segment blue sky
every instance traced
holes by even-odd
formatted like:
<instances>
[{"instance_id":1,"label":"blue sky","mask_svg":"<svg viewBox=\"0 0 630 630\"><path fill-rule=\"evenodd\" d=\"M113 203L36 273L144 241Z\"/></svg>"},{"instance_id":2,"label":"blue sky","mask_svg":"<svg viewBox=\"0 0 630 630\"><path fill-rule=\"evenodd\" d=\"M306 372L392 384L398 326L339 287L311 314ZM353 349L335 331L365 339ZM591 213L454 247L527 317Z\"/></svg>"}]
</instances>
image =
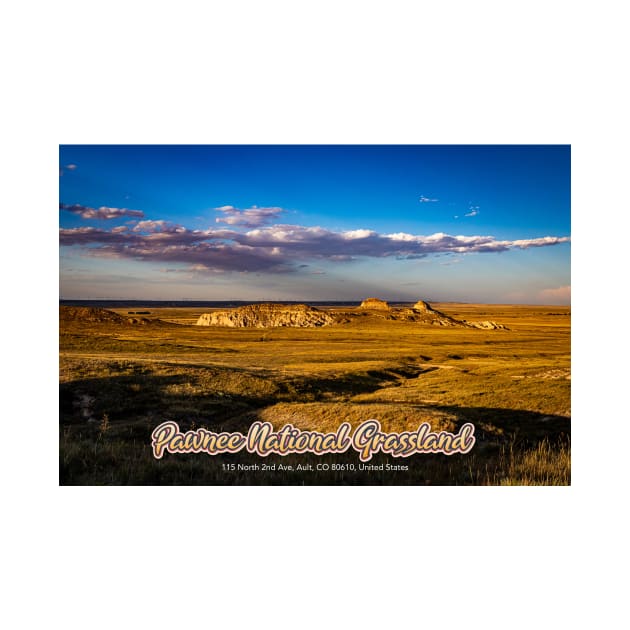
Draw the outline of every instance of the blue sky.
<instances>
[{"instance_id":1,"label":"blue sky","mask_svg":"<svg viewBox=\"0 0 630 630\"><path fill-rule=\"evenodd\" d=\"M570 147L564 146L114 146L60 146L60 296L67 299L356 300L371 296L392 300L410 300L566 304L570 301Z\"/></svg>"}]
</instances>

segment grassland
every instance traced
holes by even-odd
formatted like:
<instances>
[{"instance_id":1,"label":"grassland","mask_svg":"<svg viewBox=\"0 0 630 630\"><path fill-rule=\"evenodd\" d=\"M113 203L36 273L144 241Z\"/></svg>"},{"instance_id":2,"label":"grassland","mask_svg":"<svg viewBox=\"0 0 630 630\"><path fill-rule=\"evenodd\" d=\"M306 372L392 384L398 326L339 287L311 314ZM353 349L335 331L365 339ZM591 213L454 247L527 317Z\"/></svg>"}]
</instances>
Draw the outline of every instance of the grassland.
<instances>
[{"instance_id":1,"label":"grassland","mask_svg":"<svg viewBox=\"0 0 630 630\"><path fill-rule=\"evenodd\" d=\"M151 309L145 317L162 322L137 325L83 321L60 321L60 484L205 484L274 483L542 485L570 484L570 310L566 307L436 304L438 309L458 319L498 321L510 330L444 328L368 315L345 324L320 328L282 328L264 329L197 327L192 324L205 309ZM264 418L279 428L288 421L301 429L335 430L343 420L355 424L376 417L387 431L416 429L420 422L429 421L435 429L455 430L465 422L474 422L478 441L469 455L417 455L403 461L381 455L370 464L408 464L408 471L334 471L297 474L275 471L263 473L223 472L223 463L251 463L255 459L247 453L212 457L205 455L167 455L157 462L151 455L150 433L163 420L176 420L182 428L205 427L211 430L247 430L252 421ZM268 463L359 462L355 454L341 456L268 458ZM128 309L112 309L125 316Z\"/></svg>"}]
</instances>

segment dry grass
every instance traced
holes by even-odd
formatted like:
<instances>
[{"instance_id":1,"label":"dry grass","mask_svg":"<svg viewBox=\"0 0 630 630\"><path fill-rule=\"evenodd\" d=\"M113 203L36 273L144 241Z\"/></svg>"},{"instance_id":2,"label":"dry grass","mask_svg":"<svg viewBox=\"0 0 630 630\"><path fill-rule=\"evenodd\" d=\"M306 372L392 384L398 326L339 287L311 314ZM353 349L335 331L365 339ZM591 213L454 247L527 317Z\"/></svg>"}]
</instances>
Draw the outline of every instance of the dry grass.
<instances>
[{"instance_id":1,"label":"dry grass","mask_svg":"<svg viewBox=\"0 0 630 630\"><path fill-rule=\"evenodd\" d=\"M496 470L485 481L487 485L570 485L570 473L571 465L570 450L568 443L552 444L546 439L538 443L535 447L522 451L513 444L502 448Z\"/></svg>"},{"instance_id":2,"label":"dry grass","mask_svg":"<svg viewBox=\"0 0 630 630\"><path fill-rule=\"evenodd\" d=\"M367 483L568 484L570 472L570 314L568 308L444 304L435 306L450 315L471 320L491 319L510 327L509 332L436 327L364 316L347 325L313 329L230 329L190 326L205 309L151 309L149 317L177 323L161 326L122 326L109 323L64 322L60 331L61 483L259 483L254 478L225 478L219 468L220 458L181 456L152 461L149 445L151 429L166 418L178 421L182 427L203 426L213 429L245 430L254 418L270 420L276 427L290 421L297 427L333 430L343 421L357 422L376 416L388 431L417 428L419 422L428 421L437 428L455 428L466 420L475 423L479 440L472 454L456 458L417 456L406 462L412 464L410 473L368 478ZM268 483L366 483L364 479L329 474L301 480L269 477ZM79 397L92 397L89 412L96 420L107 416L106 431L99 431L99 422L88 425L77 406Z\"/></svg>"}]
</instances>

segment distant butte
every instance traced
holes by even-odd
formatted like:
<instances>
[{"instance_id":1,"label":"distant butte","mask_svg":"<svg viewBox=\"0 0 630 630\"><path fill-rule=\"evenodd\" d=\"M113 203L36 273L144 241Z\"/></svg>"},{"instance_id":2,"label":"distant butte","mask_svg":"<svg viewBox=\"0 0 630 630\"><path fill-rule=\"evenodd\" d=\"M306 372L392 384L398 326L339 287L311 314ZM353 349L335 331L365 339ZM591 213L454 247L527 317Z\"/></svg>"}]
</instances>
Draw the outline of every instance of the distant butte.
<instances>
[{"instance_id":1,"label":"distant butte","mask_svg":"<svg viewBox=\"0 0 630 630\"><path fill-rule=\"evenodd\" d=\"M106 309L95 307L81 307L59 306L59 318L60 322L73 322L93 324L109 324L132 325L167 325L159 319L151 319L144 317L125 317L114 312Z\"/></svg>"},{"instance_id":2,"label":"distant butte","mask_svg":"<svg viewBox=\"0 0 630 630\"><path fill-rule=\"evenodd\" d=\"M411 307L392 308L386 301L372 297L362 301L358 309L338 310L332 311L322 310L303 304L278 304L270 303L252 304L232 309L211 312L200 315L197 326L216 326L238 328L247 327L258 328L289 327L308 328L348 324L355 318L381 319L411 322L445 327L478 328L489 330L506 329L502 325L495 322L469 322L454 318L433 308L428 302L420 300Z\"/></svg>"},{"instance_id":3,"label":"distant butte","mask_svg":"<svg viewBox=\"0 0 630 630\"><path fill-rule=\"evenodd\" d=\"M328 313L304 304L291 305L279 304L252 304L225 311L217 311L201 315L197 322L198 326L251 327L259 328L278 327L319 327L331 324L334 320Z\"/></svg>"},{"instance_id":4,"label":"distant butte","mask_svg":"<svg viewBox=\"0 0 630 630\"><path fill-rule=\"evenodd\" d=\"M359 308L363 309L376 310L381 310L390 311L390 306L386 301L375 298L368 298L363 300Z\"/></svg>"},{"instance_id":5,"label":"distant butte","mask_svg":"<svg viewBox=\"0 0 630 630\"><path fill-rule=\"evenodd\" d=\"M425 311L433 311L434 309L430 306L428 302L421 300L417 301L412 308L416 310Z\"/></svg>"}]
</instances>

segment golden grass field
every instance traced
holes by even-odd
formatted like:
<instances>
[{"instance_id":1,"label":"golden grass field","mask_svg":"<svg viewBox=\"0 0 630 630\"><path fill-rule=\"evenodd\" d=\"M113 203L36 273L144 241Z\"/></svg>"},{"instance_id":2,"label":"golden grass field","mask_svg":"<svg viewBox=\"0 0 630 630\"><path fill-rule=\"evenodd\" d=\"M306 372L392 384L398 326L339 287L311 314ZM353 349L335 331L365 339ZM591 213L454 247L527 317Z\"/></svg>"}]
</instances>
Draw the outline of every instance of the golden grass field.
<instances>
[{"instance_id":1,"label":"golden grass field","mask_svg":"<svg viewBox=\"0 0 630 630\"><path fill-rule=\"evenodd\" d=\"M570 483L570 307L461 304L432 304L437 309L457 319L493 320L508 327L509 331L442 327L387 319L374 315L353 319L351 323L317 328L273 328L269 329L198 327L193 324L208 308L146 308L148 319L161 321L145 325L65 320L60 307L60 484L380 484L565 485ZM342 471L308 474L223 472L222 463L254 461L248 453L218 456L198 455L167 455L159 461L151 457L150 432L163 420L175 420L182 428L203 427L213 430L245 431L255 419L269 420L277 429L289 421L298 428L331 431L345 420L355 425L372 417L380 420L385 431L413 430L426 420L436 429L454 430L466 421L476 426L477 443L469 455L419 455L402 460L381 455L369 463L404 463L410 470L366 473ZM334 456L300 455L268 458L268 462L359 461L355 453ZM112 310L126 317L136 307Z\"/></svg>"}]
</instances>

